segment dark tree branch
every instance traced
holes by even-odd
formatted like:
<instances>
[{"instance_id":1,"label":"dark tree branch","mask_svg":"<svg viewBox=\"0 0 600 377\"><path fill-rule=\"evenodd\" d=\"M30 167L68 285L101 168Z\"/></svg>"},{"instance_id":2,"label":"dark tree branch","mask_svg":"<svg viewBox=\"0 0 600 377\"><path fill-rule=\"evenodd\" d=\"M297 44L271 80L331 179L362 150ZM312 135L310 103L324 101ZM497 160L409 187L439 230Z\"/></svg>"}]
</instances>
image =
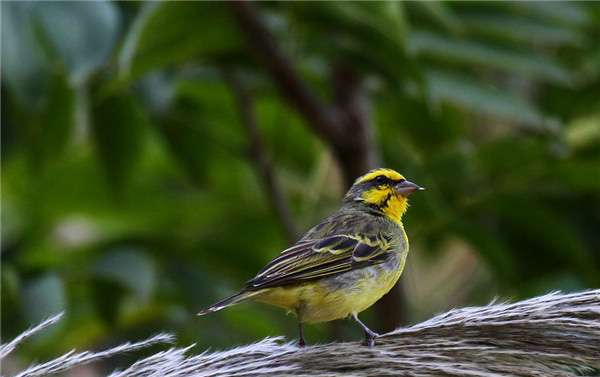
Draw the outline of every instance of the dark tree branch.
<instances>
[{"instance_id":1,"label":"dark tree branch","mask_svg":"<svg viewBox=\"0 0 600 377\"><path fill-rule=\"evenodd\" d=\"M300 78L290 58L280 49L272 35L261 19L253 3L244 1L233 1L231 5L240 27L244 32L255 54L263 63L267 72L271 76L283 95L300 112L314 132L330 145L341 167L344 175L346 186L350 186L355 178L378 164L377 148L374 143L373 129L369 122L369 101L364 85L364 80L349 67L340 65L334 69L333 78L335 89L335 103L330 107L314 94L308 85Z\"/></svg>"},{"instance_id":2,"label":"dark tree branch","mask_svg":"<svg viewBox=\"0 0 600 377\"><path fill-rule=\"evenodd\" d=\"M335 112L328 108L315 96L311 90L299 77L290 59L280 50L271 34L262 22L254 4L247 1L232 1L231 7L241 29L245 32L249 43L263 63L286 99L295 106L302 115L309 120L309 124L315 133L328 140L333 140L342 134L341 127L335 117Z\"/></svg>"},{"instance_id":3,"label":"dark tree branch","mask_svg":"<svg viewBox=\"0 0 600 377\"><path fill-rule=\"evenodd\" d=\"M350 186L354 178L375 167L380 165L380 158L375 140L374 129L371 123L371 105L364 80L355 73L351 67L338 63L334 68L332 73L336 108L344 114L346 133L353 139L338 148L338 155L342 166L345 172L346 185ZM400 287L401 282L382 298L375 306L377 316L380 326L377 330L388 331L407 321L406 299Z\"/></svg>"},{"instance_id":4,"label":"dark tree branch","mask_svg":"<svg viewBox=\"0 0 600 377\"><path fill-rule=\"evenodd\" d=\"M253 97L234 72L226 71L224 74L225 78L229 85L235 98L240 116L240 120L247 134L249 142L249 154L260 178L270 204L283 228L289 243L295 242L298 238L299 234L295 223L293 220L289 206L274 172L273 166L267 155L266 148L260 133L256 116Z\"/></svg>"},{"instance_id":5,"label":"dark tree branch","mask_svg":"<svg viewBox=\"0 0 600 377\"><path fill-rule=\"evenodd\" d=\"M371 123L371 102L367 90L364 79L353 70L350 66L339 63L332 68L332 83L334 90L335 109L338 113L344 130L344 136L334 141L335 152L344 172L346 186L350 187L355 179L367 171L380 165L380 158L374 136L374 128Z\"/></svg>"}]
</instances>

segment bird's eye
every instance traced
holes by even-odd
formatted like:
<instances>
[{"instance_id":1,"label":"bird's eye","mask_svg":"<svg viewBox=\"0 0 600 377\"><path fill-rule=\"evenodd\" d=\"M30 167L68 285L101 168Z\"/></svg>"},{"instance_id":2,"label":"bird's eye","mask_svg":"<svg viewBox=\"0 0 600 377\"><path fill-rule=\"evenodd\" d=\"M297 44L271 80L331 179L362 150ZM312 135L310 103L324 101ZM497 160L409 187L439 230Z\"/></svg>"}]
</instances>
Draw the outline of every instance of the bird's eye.
<instances>
[{"instance_id":1,"label":"bird's eye","mask_svg":"<svg viewBox=\"0 0 600 377\"><path fill-rule=\"evenodd\" d=\"M385 184L387 182L387 178L385 176L381 175L375 178L375 182L379 185Z\"/></svg>"}]
</instances>

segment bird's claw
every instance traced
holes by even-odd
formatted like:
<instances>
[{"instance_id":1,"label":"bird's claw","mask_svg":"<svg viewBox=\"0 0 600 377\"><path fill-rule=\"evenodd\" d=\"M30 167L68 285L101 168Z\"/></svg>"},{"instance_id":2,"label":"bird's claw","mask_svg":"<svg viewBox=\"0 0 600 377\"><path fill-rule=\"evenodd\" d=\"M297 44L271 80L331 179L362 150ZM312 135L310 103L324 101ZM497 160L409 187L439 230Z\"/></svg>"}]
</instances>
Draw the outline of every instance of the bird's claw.
<instances>
[{"instance_id":1,"label":"bird's claw","mask_svg":"<svg viewBox=\"0 0 600 377\"><path fill-rule=\"evenodd\" d=\"M376 333L371 331L372 332L365 332L365 338L362 344L363 345L368 347L371 348L375 345L375 342L376 338L380 337L380 334Z\"/></svg>"}]
</instances>

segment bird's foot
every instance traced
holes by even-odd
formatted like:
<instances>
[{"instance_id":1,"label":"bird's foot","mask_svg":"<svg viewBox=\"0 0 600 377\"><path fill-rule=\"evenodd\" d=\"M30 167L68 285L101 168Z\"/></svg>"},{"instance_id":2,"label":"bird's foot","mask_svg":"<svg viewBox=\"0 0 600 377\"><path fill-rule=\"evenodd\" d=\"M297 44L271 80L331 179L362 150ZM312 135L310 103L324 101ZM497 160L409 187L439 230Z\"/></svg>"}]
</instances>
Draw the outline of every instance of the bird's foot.
<instances>
[{"instance_id":1,"label":"bird's foot","mask_svg":"<svg viewBox=\"0 0 600 377\"><path fill-rule=\"evenodd\" d=\"M299 338L298 342L298 346L301 348L304 348L306 344L304 337L304 331L303 324L302 322L298 322Z\"/></svg>"},{"instance_id":2,"label":"bird's foot","mask_svg":"<svg viewBox=\"0 0 600 377\"><path fill-rule=\"evenodd\" d=\"M375 340L381 335L377 333L370 330L369 331L365 330L365 338L362 344L367 347L372 348L375 344Z\"/></svg>"}]
</instances>

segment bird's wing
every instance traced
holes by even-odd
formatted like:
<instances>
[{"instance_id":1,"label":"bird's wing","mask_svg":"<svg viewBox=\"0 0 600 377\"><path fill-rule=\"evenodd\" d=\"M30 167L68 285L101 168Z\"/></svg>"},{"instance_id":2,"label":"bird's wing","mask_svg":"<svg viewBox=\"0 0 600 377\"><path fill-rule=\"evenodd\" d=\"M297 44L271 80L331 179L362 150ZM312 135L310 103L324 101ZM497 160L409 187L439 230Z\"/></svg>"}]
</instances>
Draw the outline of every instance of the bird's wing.
<instances>
[{"instance_id":1,"label":"bird's wing","mask_svg":"<svg viewBox=\"0 0 600 377\"><path fill-rule=\"evenodd\" d=\"M371 265L382 263L388 259L391 255L389 243L389 239L379 236L368 237L348 234L349 235L335 235L313 240L303 240L283 252L266 266L251 280L247 284L247 289L253 290L271 287L288 285L333 275Z\"/></svg>"}]
</instances>

